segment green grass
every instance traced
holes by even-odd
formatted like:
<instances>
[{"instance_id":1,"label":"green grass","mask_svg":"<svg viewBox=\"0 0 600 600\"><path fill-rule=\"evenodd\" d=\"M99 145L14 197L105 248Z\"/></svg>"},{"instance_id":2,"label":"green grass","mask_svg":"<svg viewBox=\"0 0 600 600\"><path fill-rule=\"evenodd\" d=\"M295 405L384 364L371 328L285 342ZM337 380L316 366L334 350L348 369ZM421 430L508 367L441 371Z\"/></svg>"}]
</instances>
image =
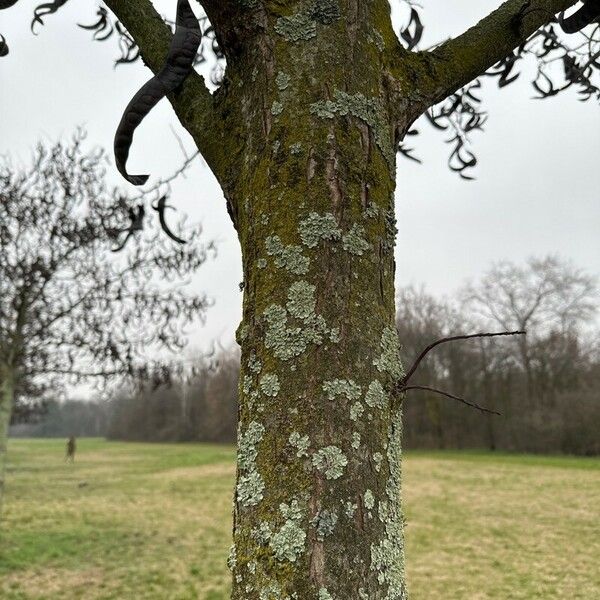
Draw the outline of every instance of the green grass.
<instances>
[{"instance_id":1,"label":"green grass","mask_svg":"<svg viewBox=\"0 0 600 600\"><path fill-rule=\"evenodd\" d=\"M230 543L231 499L235 469L233 448L222 446L107 443L97 439L80 440L76 464L63 463L63 440L15 440L11 442L3 531L0 541L0 596L1 600L57 599L226 600L230 577L225 564ZM413 600L461 599L600 599L600 460L463 452L408 453L403 464L409 586Z\"/></svg>"}]
</instances>

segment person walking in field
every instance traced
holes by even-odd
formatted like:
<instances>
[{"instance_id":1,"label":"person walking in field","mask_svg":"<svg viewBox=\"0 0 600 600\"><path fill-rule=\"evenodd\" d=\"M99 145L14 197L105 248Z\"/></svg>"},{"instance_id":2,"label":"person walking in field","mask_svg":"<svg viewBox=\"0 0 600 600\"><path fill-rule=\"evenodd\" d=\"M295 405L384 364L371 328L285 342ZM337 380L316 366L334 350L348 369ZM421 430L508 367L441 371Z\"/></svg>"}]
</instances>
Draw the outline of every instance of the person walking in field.
<instances>
[{"instance_id":1,"label":"person walking in field","mask_svg":"<svg viewBox=\"0 0 600 600\"><path fill-rule=\"evenodd\" d=\"M66 449L65 462L69 462L73 463L75 458L76 446L76 437L70 437L67 442Z\"/></svg>"}]
</instances>

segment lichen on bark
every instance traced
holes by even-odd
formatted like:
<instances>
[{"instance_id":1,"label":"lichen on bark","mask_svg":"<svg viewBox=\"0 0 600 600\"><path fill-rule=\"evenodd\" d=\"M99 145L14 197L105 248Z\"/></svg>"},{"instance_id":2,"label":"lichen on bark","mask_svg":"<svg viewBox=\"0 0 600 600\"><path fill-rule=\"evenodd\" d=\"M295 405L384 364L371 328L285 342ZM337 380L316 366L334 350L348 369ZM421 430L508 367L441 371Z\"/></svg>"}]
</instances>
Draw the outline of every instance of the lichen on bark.
<instances>
[{"instance_id":1,"label":"lichen on bark","mask_svg":"<svg viewBox=\"0 0 600 600\"><path fill-rule=\"evenodd\" d=\"M243 321L238 338L242 349L240 392L240 457L234 517L235 562L232 595L233 600L348 598L395 599L397 583L391 573L403 573L403 555L388 552L390 530L402 538L401 508L389 509L394 464L388 456L390 427L395 410L388 398L399 370L396 345L387 332L394 329L394 266L392 229L394 178L394 119L386 81L384 47L392 46L388 4L382 0L362 5L352 31L343 27L351 8L345 3L302 1L294 4L270 3L254 46L244 55L245 65L233 64L228 86L239 96L230 110L240 110L243 144L235 171L227 186L242 250L245 283ZM381 503L393 522L392 529L378 517ZM327 84L315 72L327 72ZM324 60L316 71L315 56Z\"/></svg>"}]
</instances>

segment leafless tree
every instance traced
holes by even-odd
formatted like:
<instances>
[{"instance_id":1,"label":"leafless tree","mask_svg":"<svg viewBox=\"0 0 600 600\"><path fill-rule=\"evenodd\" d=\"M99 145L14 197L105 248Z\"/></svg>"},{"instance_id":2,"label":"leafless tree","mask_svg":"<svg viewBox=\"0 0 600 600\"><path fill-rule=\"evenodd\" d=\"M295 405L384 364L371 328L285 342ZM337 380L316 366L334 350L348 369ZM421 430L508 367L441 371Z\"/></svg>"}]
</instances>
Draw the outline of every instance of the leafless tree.
<instances>
[{"instance_id":1,"label":"leafless tree","mask_svg":"<svg viewBox=\"0 0 600 600\"><path fill-rule=\"evenodd\" d=\"M569 262L553 256L542 258L531 258L523 268L507 261L494 264L478 284L467 286L462 293L463 300L473 312L487 324L509 329L514 328L528 331L528 335L505 343L517 343L519 364L526 374L528 397L533 397L534 376L536 348L543 342L548 348L552 341L560 340L572 349L571 335L591 319L598 307L598 294L595 277L589 275ZM567 359L563 357L562 362L566 363Z\"/></svg>"},{"instance_id":2,"label":"leafless tree","mask_svg":"<svg viewBox=\"0 0 600 600\"><path fill-rule=\"evenodd\" d=\"M124 376L153 377L161 382L169 377L169 362L161 359L161 352L179 352L186 344L185 325L202 318L209 304L204 294L190 294L179 283L205 263L210 248L200 242L200 227L189 228L185 233L189 243L183 246L172 242L156 227L133 233L134 239L120 255L112 252L130 232L130 212L141 200L132 201L116 190L108 190L103 179L107 164L102 150L84 151L84 134L78 132L70 142L36 146L31 167L17 168L5 157L0 163L0 406L0 461L4 461L8 428L15 400L22 400L33 394L32 390Z\"/></svg>"}]
</instances>

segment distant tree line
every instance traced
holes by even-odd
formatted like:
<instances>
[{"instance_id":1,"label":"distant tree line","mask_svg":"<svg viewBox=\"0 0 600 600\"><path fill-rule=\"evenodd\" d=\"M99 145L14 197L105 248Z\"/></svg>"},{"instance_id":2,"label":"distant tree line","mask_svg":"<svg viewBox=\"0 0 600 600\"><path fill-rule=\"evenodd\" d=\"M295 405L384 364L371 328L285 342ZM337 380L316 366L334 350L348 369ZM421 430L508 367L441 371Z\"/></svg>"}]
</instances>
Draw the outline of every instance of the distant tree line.
<instances>
[{"instance_id":1,"label":"distant tree line","mask_svg":"<svg viewBox=\"0 0 600 600\"><path fill-rule=\"evenodd\" d=\"M135 386L124 386L116 391L108 400L85 402L72 400L64 401L46 400L44 412L31 418L15 420L11 429L11 437L105 437L119 440L169 442L198 441L232 443L236 438L237 408L237 383L239 375L239 355L237 350L224 350L209 360L198 358L194 376L186 380L174 376L170 385L155 386L151 381Z\"/></svg>"},{"instance_id":2,"label":"distant tree line","mask_svg":"<svg viewBox=\"0 0 600 600\"><path fill-rule=\"evenodd\" d=\"M502 413L498 416L480 413L434 393L415 391L404 402L404 445L408 448L482 448L507 451L564 453L584 455L600 454L600 355L595 318L598 296L595 279L562 259L547 257L519 266L506 262L494 265L476 285L467 285L450 299L441 299L413 286L399 291L397 326L403 345L404 365L411 364L422 349L436 339L463 333L523 329L527 336L475 339L438 346L421 364L412 383L447 391ZM154 389L147 383L133 392L121 390L108 402L50 404L47 415L37 423L13 427L13 435L104 435L111 439L145 441L190 441L235 442L236 436L239 354L232 348L201 364L194 376L187 381L175 380L171 386Z\"/></svg>"},{"instance_id":3,"label":"distant tree line","mask_svg":"<svg viewBox=\"0 0 600 600\"><path fill-rule=\"evenodd\" d=\"M452 300L441 300L413 287L401 290L398 305L397 325L407 365L430 341L451 335L481 331L526 330L528 335L508 338L484 338L442 345L429 354L416 374L413 382L451 392L502 413L498 416L476 412L435 394L415 392L404 402L404 445L410 448L478 448L527 452L547 452L585 455L600 454L600 356L595 317L598 295L595 280L565 261L550 257L541 260L531 260L522 268L506 262L495 265L478 284L467 286Z\"/></svg>"}]
</instances>

